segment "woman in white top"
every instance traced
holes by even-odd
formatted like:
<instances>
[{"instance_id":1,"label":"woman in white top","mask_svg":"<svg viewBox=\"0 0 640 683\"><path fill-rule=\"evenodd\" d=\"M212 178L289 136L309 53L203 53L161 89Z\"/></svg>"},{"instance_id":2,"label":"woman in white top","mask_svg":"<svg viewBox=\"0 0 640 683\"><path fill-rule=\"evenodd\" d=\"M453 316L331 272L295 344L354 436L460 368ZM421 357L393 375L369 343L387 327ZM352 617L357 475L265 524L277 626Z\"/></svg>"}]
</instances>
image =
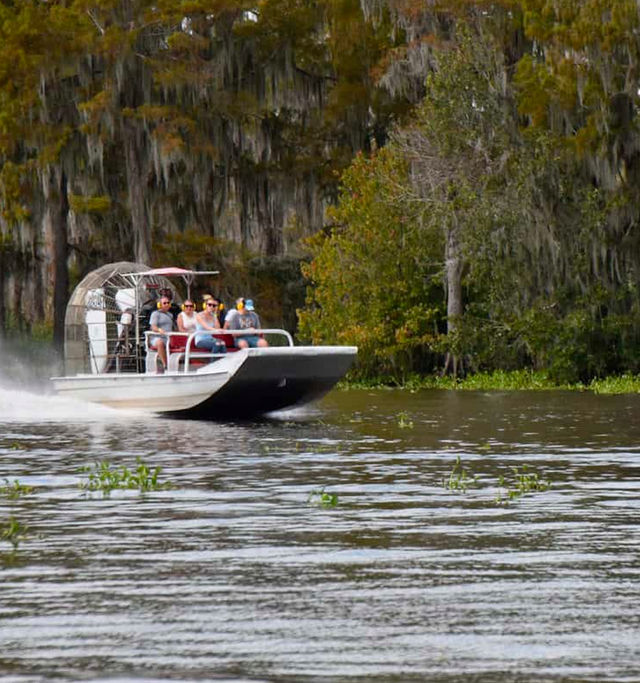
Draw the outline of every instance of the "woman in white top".
<instances>
[{"instance_id":1,"label":"woman in white top","mask_svg":"<svg viewBox=\"0 0 640 683\"><path fill-rule=\"evenodd\" d=\"M197 315L195 312L194 303L190 300L186 300L183 305L184 310L177 316L177 323L179 331L185 333L191 333L196 330L197 320Z\"/></svg>"}]
</instances>

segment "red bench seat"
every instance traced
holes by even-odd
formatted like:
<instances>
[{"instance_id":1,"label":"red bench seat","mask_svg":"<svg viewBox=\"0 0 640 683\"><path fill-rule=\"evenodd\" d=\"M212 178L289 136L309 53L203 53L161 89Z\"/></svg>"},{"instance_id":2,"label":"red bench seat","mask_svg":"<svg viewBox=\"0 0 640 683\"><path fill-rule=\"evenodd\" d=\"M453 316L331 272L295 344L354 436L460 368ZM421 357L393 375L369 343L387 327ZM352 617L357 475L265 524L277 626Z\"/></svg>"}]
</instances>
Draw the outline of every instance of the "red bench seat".
<instances>
[{"instance_id":1,"label":"red bench seat","mask_svg":"<svg viewBox=\"0 0 640 683\"><path fill-rule=\"evenodd\" d=\"M170 336L169 349L170 353L174 353L185 352L188 338L188 334L174 334ZM224 341L228 351L235 351L237 350L234 343L234 336L230 334L216 333L215 337ZM198 349L193 341L192 342L190 348L190 353L195 353L204 352L204 349Z\"/></svg>"}]
</instances>

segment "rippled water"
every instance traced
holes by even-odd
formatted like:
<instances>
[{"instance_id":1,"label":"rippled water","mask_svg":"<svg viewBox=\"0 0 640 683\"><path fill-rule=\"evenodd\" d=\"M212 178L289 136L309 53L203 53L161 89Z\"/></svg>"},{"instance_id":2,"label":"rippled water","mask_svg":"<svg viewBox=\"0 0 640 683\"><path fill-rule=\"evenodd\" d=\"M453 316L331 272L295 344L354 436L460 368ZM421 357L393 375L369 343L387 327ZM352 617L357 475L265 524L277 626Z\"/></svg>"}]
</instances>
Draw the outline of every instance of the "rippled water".
<instances>
[{"instance_id":1,"label":"rippled water","mask_svg":"<svg viewBox=\"0 0 640 683\"><path fill-rule=\"evenodd\" d=\"M335 392L314 407L255 422L217 424L141 417L10 389L0 389L0 477L36 487L33 493L12 501L0 494L0 525L12 515L30 529L14 554L8 542L0 542L0 679L7 681L78 680L379 681L640 681L640 451L639 396L603 397L573 393ZM173 489L144 494L116 491L108 497L81 491L82 468L102 460L135 468L136 458L162 469L161 480L173 483ZM506 505L496 504L499 477L523 466L551 481L551 489L525 495ZM444 487L457 457L477 481L465 492ZM337 506L320 506L319 491L337 495Z\"/></svg>"}]
</instances>

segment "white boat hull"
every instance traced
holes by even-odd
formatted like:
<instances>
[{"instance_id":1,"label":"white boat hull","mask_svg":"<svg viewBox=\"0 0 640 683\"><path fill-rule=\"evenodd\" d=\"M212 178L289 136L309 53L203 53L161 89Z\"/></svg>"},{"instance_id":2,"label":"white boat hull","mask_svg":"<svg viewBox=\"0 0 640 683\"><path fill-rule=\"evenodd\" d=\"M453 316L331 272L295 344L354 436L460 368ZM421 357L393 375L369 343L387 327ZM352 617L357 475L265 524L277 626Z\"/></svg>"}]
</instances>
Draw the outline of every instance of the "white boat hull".
<instances>
[{"instance_id":1,"label":"white boat hull","mask_svg":"<svg viewBox=\"0 0 640 683\"><path fill-rule=\"evenodd\" d=\"M228 354L196 371L184 372L170 372L160 375L147 373L91 374L52 378L53 390L60 395L116 408L131 409L205 419L229 416L246 416L262 414L315 400L331 389L350 367L357 353L357 347L329 346L280 347L252 348Z\"/></svg>"}]
</instances>

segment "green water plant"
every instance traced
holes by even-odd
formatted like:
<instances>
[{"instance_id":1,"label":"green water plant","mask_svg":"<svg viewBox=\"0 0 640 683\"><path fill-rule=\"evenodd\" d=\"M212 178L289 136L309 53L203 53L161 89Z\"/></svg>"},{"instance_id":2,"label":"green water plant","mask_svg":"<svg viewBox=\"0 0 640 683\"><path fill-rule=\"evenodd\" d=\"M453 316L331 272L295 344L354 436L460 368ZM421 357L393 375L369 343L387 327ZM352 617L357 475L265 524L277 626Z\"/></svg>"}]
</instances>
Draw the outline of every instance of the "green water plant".
<instances>
[{"instance_id":1,"label":"green water plant","mask_svg":"<svg viewBox=\"0 0 640 683\"><path fill-rule=\"evenodd\" d=\"M12 483L6 478L4 479L5 485L0 485L0 495L4 496L12 500L16 500L22 495L26 495L31 493L34 491L34 487L20 483L17 479Z\"/></svg>"},{"instance_id":2,"label":"green water plant","mask_svg":"<svg viewBox=\"0 0 640 683\"><path fill-rule=\"evenodd\" d=\"M13 550L16 551L20 542L27 538L28 527L17 520L15 517L11 516L6 523L0 523L0 541L4 541L8 542L13 546Z\"/></svg>"},{"instance_id":3,"label":"green water plant","mask_svg":"<svg viewBox=\"0 0 640 683\"><path fill-rule=\"evenodd\" d=\"M308 502L326 508L338 506L338 495L334 493L329 493L325 491L325 487L321 487L320 489L315 489L311 491L308 497Z\"/></svg>"},{"instance_id":4,"label":"green water plant","mask_svg":"<svg viewBox=\"0 0 640 683\"><path fill-rule=\"evenodd\" d=\"M588 388L596 394L613 394L636 393L640 393L640 376L628 373L618 376L612 376L601 379L596 378L591 381Z\"/></svg>"},{"instance_id":5,"label":"green water plant","mask_svg":"<svg viewBox=\"0 0 640 683\"><path fill-rule=\"evenodd\" d=\"M414 424L405 411L398 412L398 426L402 429L409 429L413 428Z\"/></svg>"},{"instance_id":6,"label":"green water plant","mask_svg":"<svg viewBox=\"0 0 640 683\"><path fill-rule=\"evenodd\" d=\"M470 485L474 485L476 482L476 477L469 474L462 464L460 456L457 456L455 463L448 477L443 478L443 487L452 491L461 491L465 493Z\"/></svg>"},{"instance_id":7,"label":"green water plant","mask_svg":"<svg viewBox=\"0 0 640 683\"><path fill-rule=\"evenodd\" d=\"M497 504L506 504L528 493L545 491L549 489L551 485L550 481L542 478L535 472L529 471L527 464L520 467L515 466L510 468L512 472L512 476L508 479L501 475L498 482L500 489L498 494L495 500Z\"/></svg>"},{"instance_id":8,"label":"green water plant","mask_svg":"<svg viewBox=\"0 0 640 683\"><path fill-rule=\"evenodd\" d=\"M87 479L80 482L81 488L91 492L100 492L108 496L113 489L137 489L142 493L172 488L172 484L168 482L159 482L159 476L161 472L161 467L151 468L137 457L135 471L124 466L120 468L114 467L106 461L95 463L93 467L89 466L83 468L82 472L87 475Z\"/></svg>"}]
</instances>

